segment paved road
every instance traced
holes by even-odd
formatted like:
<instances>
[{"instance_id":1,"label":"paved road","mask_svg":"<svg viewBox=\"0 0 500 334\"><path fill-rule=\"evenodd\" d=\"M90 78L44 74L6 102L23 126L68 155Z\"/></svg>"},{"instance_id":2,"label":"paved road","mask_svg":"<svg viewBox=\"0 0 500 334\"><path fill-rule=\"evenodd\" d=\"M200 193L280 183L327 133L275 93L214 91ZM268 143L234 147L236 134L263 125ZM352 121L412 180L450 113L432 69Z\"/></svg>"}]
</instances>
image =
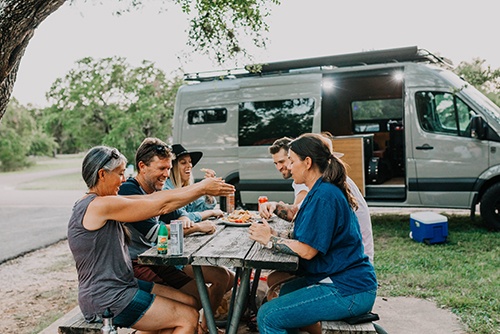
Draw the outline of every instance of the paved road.
<instances>
[{"instance_id":1,"label":"paved road","mask_svg":"<svg viewBox=\"0 0 500 334\"><path fill-rule=\"evenodd\" d=\"M44 247L66 238L66 230L72 207L74 202L83 195L83 191L63 190L19 190L15 189L19 183L28 182L33 180L78 172L81 168L68 168L49 171L29 173L0 174L0 232L0 263L30 251Z\"/></svg>"}]
</instances>

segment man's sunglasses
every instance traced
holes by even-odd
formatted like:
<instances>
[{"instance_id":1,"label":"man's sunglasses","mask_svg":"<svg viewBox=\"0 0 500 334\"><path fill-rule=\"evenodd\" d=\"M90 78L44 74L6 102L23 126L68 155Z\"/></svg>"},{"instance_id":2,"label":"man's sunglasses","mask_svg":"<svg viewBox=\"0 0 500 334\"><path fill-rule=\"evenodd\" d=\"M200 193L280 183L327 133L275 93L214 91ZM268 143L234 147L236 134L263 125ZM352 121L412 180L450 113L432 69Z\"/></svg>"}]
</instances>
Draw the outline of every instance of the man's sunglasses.
<instances>
[{"instance_id":1,"label":"man's sunglasses","mask_svg":"<svg viewBox=\"0 0 500 334\"><path fill-rule=\"evenodd\" d=\"M151 146L150 150L154 151L157 154L166 155L168 149L169 151L170 147L166 145L154 145L152 146Z\"/></svg>"}]
</instances>

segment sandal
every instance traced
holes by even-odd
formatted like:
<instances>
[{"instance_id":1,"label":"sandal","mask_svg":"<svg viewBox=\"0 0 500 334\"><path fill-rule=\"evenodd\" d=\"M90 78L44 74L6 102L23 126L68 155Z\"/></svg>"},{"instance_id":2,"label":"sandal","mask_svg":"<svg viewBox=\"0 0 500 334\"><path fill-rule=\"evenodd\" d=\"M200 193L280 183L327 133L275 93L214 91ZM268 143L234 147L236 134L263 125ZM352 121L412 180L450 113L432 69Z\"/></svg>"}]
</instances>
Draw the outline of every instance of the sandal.
<instances>
[{"instance_id":1,"label":"sandal","mask_svg":"<svg viewBox=\"0 0 500 334\"><path fill-rule=\"evenodd\" d=\"M206 329L202 327L202 323L200 322L199 321L198 330L198 334L209 334L209 331L207 327ZM225 333L224 330L221 329L217 327L216 326L218 334L223 334Z\"/></svg>"}]
</instances>

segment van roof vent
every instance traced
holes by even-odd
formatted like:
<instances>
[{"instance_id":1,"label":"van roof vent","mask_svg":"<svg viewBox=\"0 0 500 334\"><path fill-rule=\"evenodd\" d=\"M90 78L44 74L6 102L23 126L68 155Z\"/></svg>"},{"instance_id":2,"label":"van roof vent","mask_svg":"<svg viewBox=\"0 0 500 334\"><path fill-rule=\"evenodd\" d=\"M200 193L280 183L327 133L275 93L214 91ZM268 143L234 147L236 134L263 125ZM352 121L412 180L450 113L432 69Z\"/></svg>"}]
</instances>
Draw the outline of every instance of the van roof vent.
<instances>
[{"instance_id":1,"label":"van roof vent","mask_svg":"<svg viewBox=\"0 0 500 334\"><path fill-rule=\"evenodd\" d=\"M452 67L451 61L445 59L435 55L424 49L420 49L416 46L407 47L345 54L302 59L277 62L245 66L245 69L238 68L233 70L190 73L185 74L184 80L205 81L228 79L238 77L286 73L290 72L307 70L316 71L341 67L362 66L373 64L377 64L407 62L421 62L442 63ZM215 76L215 72L222 73Z\"/></svg>"}]
</instances>

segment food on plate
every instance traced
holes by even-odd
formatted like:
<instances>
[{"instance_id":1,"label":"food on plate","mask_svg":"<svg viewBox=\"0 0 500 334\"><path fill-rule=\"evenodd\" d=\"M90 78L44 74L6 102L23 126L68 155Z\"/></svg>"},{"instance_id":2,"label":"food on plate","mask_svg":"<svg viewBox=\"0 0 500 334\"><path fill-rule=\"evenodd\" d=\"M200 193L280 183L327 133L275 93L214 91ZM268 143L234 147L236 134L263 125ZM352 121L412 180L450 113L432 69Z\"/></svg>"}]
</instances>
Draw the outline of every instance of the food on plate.
<instances>
[{"instance_id":1,"label":"food on plate","mask_svg":"<svg viewBox=\"0 0 500 334\"><path fill-rule=\"evenodd\" d=\"M248 212L250 211L244 210L235 210L235 211L227 216L222 218L221 220L226 222L239 223L249 223L256 220L255 219L259 216L256 214Z\"/></svg>"}]
</instances>

